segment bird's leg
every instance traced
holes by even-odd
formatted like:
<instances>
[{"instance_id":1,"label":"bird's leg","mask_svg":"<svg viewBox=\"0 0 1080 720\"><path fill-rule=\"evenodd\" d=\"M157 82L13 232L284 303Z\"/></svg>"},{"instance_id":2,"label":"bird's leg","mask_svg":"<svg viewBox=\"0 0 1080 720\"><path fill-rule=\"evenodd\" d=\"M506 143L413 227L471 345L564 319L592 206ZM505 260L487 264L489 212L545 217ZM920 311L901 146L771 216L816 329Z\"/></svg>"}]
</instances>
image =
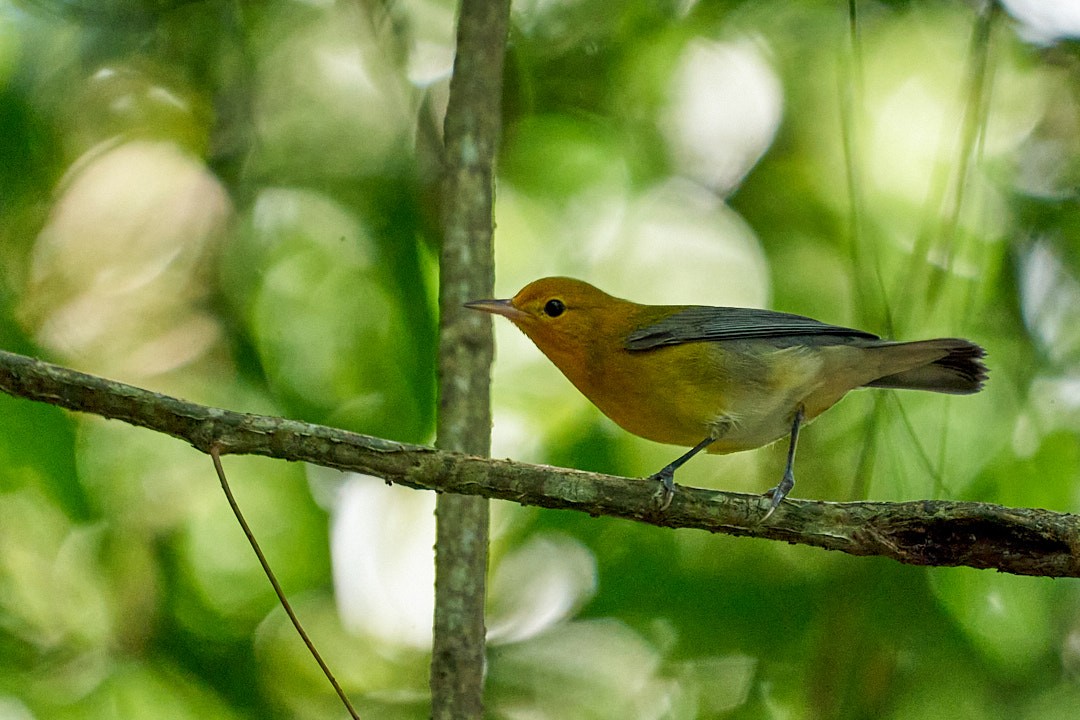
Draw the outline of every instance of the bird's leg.
<instances>
[{"instance_id":1,"label":"bird's leg","mask_svg":"<svg viewBox=\"0 0 1080 720\"><path fill-rule=\"evenodd\" d=\"M658 480L663 486L659 492L661 511L666 510L674 497L674 472L693 457L718 439L712 435L704 439L687 452L648 478Z\"/></svg>"},{"instance_id":2,"label":"bird's leg","mask_svg":"<svg viewBox=\"0 0 1080 720\"><path fill-rule=\"evenodd\" d=\"M763 494L771 499L769 509L761 519L762 523L769 518L791 490L794 485L793 465L796 450L800 427L804 418L804 408L800 405L796 410L792 423L786 466L780 483Z\"/></svg>"}]
</instances>

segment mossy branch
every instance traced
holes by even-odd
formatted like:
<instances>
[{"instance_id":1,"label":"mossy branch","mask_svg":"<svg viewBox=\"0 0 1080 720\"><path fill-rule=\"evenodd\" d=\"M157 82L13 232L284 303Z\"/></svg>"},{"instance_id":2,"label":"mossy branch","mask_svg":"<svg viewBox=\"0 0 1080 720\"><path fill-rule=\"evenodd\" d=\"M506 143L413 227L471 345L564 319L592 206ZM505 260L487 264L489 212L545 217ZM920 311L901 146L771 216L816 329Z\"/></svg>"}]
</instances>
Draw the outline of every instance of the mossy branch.
<instances>
[{"instance_id":1,"label":"mossy branch","mask_svg":"<svg viewBox=\"0 0 1080 720\"><path fill-rule=\"evenodd\" d=\"M912 565L989 567L1012 574L1080 578L1080 516L1040 509L1006 507L985 503L942 501L836 503L787 499L766 523L759 523L767 504L759 495L680 487L670 507L663 514L656 509L654 483L636 479L452 453L281 418L248 414L199 405L0 350L0 389L11 395L118 420L179 438L205 453L216 446L221 454L255 454L368 474L412 488L506 500L528 505L616 517L672 528L688 528L809 545L859 555L878 555Z\"/></svg>"}]
</instances>

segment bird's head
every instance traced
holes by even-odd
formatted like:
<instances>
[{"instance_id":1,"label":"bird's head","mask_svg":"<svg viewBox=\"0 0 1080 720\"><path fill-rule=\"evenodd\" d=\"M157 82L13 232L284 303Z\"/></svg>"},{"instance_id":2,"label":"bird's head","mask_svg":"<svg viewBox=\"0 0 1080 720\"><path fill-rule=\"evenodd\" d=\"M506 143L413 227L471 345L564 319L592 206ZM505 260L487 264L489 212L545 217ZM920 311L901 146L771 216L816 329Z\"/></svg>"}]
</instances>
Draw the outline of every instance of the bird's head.
<instances>
[{"instance_id":1,"label":"bird's head","mask_svg":"<svg viewBox=\"0 0 1080 720\"><path fill-rule=\"evenodd\" d=\"M528 336L560 368L567 362L584 362L589 348L603 345L603 340L628 332L636 304L616 298L583 281L565 277L547 277L532 282L520 290L513 298L496 300L480 300L466 303L466 307L506 317Z\"/></svg>"}]
</instances>

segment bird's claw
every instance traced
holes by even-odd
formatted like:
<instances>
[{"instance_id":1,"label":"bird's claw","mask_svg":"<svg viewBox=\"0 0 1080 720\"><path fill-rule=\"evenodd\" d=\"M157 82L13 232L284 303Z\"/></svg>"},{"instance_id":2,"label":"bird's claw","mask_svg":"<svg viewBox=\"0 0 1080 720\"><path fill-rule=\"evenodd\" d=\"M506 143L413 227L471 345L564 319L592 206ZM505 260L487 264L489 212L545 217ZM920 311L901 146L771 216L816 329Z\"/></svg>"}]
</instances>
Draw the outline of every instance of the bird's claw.
<instances>
[{"instance_id":1,"label":"bird's claw","mask_svg":"<svg viewBox=\"0 0 1080 720\"><path fill-rule=\"evenodd\" d=\"M794 478L792 473L789 471L784 474L782 479L778 485L764 492L763 497L770 498L769 508L759 522L764 522L769 519L794 486Z\"/></svg>"},{"instance_id":2,"label":"bird's claw","mask_svg":"<svg viewBox=\"0 0 1080 720\"><path fill-rule=\"evenodd\" d=\"M659 510L664 512L669 507L673 499L675 493L674 480L674 471L669 468L665 468L649 477L649 479L658 481L661 486L654 495L658 500Z\"/></svg>"}]
</instances>

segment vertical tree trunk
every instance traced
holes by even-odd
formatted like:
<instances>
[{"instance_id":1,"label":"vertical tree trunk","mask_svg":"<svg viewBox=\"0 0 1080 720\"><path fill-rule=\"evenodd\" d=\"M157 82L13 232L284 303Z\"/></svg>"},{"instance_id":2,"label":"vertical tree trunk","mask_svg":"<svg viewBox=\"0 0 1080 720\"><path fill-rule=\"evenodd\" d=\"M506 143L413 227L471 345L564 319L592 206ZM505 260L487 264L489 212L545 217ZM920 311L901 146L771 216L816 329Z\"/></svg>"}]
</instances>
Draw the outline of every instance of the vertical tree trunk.
<instances>
[{"instance_id":1,"label":"vertical tree trunk","mask_svg":"<svg viewBox=\"0 0 1080 720\"><path fill-rule=\"evenodd\" d=\"M459 16L457 50L445 126L444 184L442 201L444 234L440 262L439 409L437 424L437 447L479 455L489 455L491 422L489 388L493 347L490 317L463 309L463 302L492 295L494 274L492 233L493 165L501 127L502 73L509 14L509 0L463 0ZM483 718L484 606L488 535L488 502L482 498L440 494L436 509L437 520L434 640L431 672L432 716L437 720Z\"/></svg>"}]
</instances>

